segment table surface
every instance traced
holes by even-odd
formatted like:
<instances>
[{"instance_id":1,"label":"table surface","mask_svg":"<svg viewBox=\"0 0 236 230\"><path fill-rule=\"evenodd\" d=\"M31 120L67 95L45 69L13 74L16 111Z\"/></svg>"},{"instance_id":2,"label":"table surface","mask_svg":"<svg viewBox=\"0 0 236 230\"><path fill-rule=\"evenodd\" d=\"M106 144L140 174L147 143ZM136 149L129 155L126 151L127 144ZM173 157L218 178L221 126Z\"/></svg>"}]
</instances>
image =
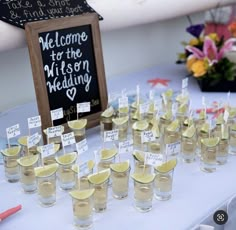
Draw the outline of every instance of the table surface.
<instances>
[{"instance_id":1,"label":"table surface","mask_svg":"<svg viewBox=\"0 0 236 230\"><path fill-rule=\"evenodd\" d=\"M98 230L111 229L137 229L184 230L188 230L200 222L229 199L236 191L236 183L234 183L236 171L236 156L229 156L227 164L218 167L216 172L212 173L204 173L199 168L199 161L190 164L186 164L179 161L174 172L173 193L172 198L168 201L158 201L153 198L153 207L151 211L147 213L139 213L133 206L133 184L131 180L129 194L128 198L123 200L117 200L112 197L109 190L109 194L107 210L103 213L94 213L94 229ZM0 229L7 230L19 229L32 230L52 229L63 230L71 230L75 229L73 223L72 202L68 193L57 188L57 202L53 207L45 208L41 207L37 200L37 194L24 194L19 183L10 183L6 182L4 177L3 166L0 164L0 212L22 203L22 210L10 217L0 223ZM180 65L167 65L169 66L156 67L128 75L115 77L107 82L108 88L108 92L121 92L122 88L126 88L128 94L135 92L135 86L139 84L143 95L147 95L151 87L147 81L151 79L160 78L171 80L168 86L175 91L180 91L182 79L186 77L186 72L184 67ZM0 113L0 136L5 137L5 129L17 123L20 124L22 136L27 134L27 118L38 114L36 102L24 104L4 112ZM201 99L204 95L207 101L223 100L226 101L227 97L227 93L202 93L199 89L196 80L190 77L188 87L191 97L193 108L200 108L202 103ZM94 150L98 149L101 145L98 126L86 132L89 147L89 151L82 155L81 160L91 159ZM230 97L230 103L235 107L236 94L232 93ZM153 89L157 94L168 88L153 87ZM124 157L131 158L131 156L122 156Z\"/></svg>"}]
</instances>

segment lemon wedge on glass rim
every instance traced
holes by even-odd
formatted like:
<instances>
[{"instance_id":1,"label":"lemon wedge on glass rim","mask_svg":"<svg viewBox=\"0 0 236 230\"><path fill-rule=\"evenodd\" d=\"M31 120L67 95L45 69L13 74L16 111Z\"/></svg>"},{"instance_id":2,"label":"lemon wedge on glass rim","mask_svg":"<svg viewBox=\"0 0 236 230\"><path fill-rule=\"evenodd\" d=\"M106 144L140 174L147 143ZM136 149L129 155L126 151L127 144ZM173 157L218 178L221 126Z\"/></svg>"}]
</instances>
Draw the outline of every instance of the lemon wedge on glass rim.
<instances>
[{"instance_id":1,"label":"lemon wedge on glass rim","mask_svg":"<svg viewBox=\"0 0 236 230\"><path fill-rule=\"evenodd\" d=\"M159 166L157 166L156 165L155 170L162 173L166 173L170 171L176 167L177 163L177 159L175 158L176 159L172 159L166 162Z\"/></svg>"},{"instance_id":2,"label":"lemon wedge on glass rim","mask_svg":"<svg viewBox=\"0 0 236 230\"><path fill-rule=\"evenodd\" d=\"M172 132L177 131L180 126L179 121L178 119L177 119L173 121L167 126L166 130Z\"/></svg>"},{"instance_id":3,"label":"lemon wedge on glass rim","mask_svg":"<svg viewBox=\"0 0 236 230\"><path fill-rule=\"evenodd\" d=\"M27 138L30 136L22 136L18 138L18 143L23 146L27 146ZM40 142L41 138L41 137L37 140L39 141L35 144L38 144Z\"/></svg>"},{"instance_id":4,"label":"lemon wedge on glass rim","mask_svg":"<svg viewBox=\"0 0 236 230\"><path fill-rule=\"evenodd\" d=\"M128 159L127 161L115 163L111 164L110 167L113 171L118 172L124 172L126 171L130 168L130 164Z\"/></svg>"},{"instance_id":5,"label":"lemon wedge on glass rim","mask_svg":"<svg viewBox=\"0 0 236 230\"><path fill-rule=\"evenodd\" d=\"M102 160L106 160L112 158L117 155L118 152L116 148L111 148L109 149L101 149L100 154Z\"/></svg>"},{"instance_id":6,"label":"lemon wedge on glass rim","mask_svg":"<svg viewBox=\"0 0 236 230\"><path fill-rule=\"evenodd\" d=\"M122 125L126 123L127 121L128 123L129 117L127 116L123 116L125 117L120 117L114 118L113 117L112 122L117 125Z\"/></svg>"},{"instance_id":7,"label":"lemon wedge on glass rim","mask_svg":"<svg viewBox=\"0 0 236 230\"><path fill-rule=\"evenodd\" d=\"M54 153L58 152L60 149L60 144L58 144L54 143ZM42 151L41 146L37 146L37 152L42 153Z\"/></svg>"},{"instance_id":8,"label":"lemon wedge on glass rim","mask_svg":"<svg viewBox=\"0 0 236 230\"><path fill-rule=\"evenodd\" d=\"M87 119L79 119L77 120L72 120L67 122L67 123L69 127L69 128L74 129L82 129L86 127L87 123Z\"/></svg>"},{"instance_id":9,"label":"lemon wedge on glass rim","mask_svg":"<svg viewBox=\"0 0 236 230\"><path fill-rule=\"evenodd\" d=\"M220 139L219 137L211 137L209 138L205 138L201 139L201 143L208 147L214 147L219 143Z\"/></svg>"},{"instance_id":10,"label":"lemon wedge on glass rim","mask_svg":"<svg viewBox=\"0 0 236 230\"><path fill-rule=\"evenodd\" d=\"M133 158L134 156L135 160L142 162L144 162L144 157L145 159L144 153L138 151L134 151L133 154Z\"/></svg>"},{"instance_id":11,"label":"lemon wedge on glass rim","mask_svg":"<svg viewBox=\"0 0 236 230\"><path fill-rule=\"evenodd\" d=\"M102 112L101 116L107 118L113 116L114 112L114 110L112 106L110 106L110 107L106 109L106 110Z\"/></svg>"},{"instance_id":12,"label":"lemon wedge on glass rim","mask_svg":"<svg viewBox=\"0 0 236 230\"><path fill-rule=\"evenodd\" d=\"M194 125L193 124L187 128L183 133L182 136L188 138L192 138L194 135L196 131L196 129Z\"/></svg>"},{"instance_id":13,"label":"lemon wedge on glass rim","mask_svg":"<svg viewBox=\"0 0 236 230\"><path fill-rule=\"evenodd\" d=\"M61 156L59 156L55 158L57 163L61 164L62 165L66 165L71 164L75 162L77 158L77 153L75 152L70 152L72 153L67 153Z\"/></svg>"},{"instance_id":14,"label":"lemon wedge on glass rim","mask_svg":"<svg viewBox=\"0 0 236 230\"><path fill-rule=\"evenodd\" d=\"M141 183L145 183L143 184L150 183L154 180L155 176L155 174L148 174L140 173L136 173L131 175L132 179L133 179L138 182Z\"/></svg>"},{"instance_id":15,"label":"lemon wedge on glass rim","mask_svg":"<svg viewBox=\"0 0 236 230\"><path fill-rule=\"evenodd\" d=\"M39 160L39 156L38 154L36 155L31 155L22 157L19 159L17 159L18 164L24 167L26 167L34 165Z\"/></svg>"},{"instance_id":16,"label":"lemon wedge on glass rim","mask_svg":"<svg viewBox=\"0 0 236 230\"><path fill-rule=\"evenodd\" d=\"M55 173L56 173L57 170L59 166L57 163L54 163L49 165L38 167L37 166L34 170L35 172L35 176L40 177L47 177L53 175Z\"/></svg>"},{"instance_id":17,"label":"lemon wedge on glass rim","mask_svg":"<svg viewBox=\"0 0 236 230\"><path fill-rule=\"evenodd\" d=\"M95 189L93 188L91 189L79 190L75 190L68 193L72 196L70 197L72 197L79 200L83 200L87 199L93 195L95 191Z\"/></svg>"},{"instance_id":18,"label":"lemon wedge on glass rim","mask_svg":"<svg viewBox=\"0 0 236 230\"><path fill-rule=\"evenodd\" d=\"M144 130L148 128L149 124L146 120L139 120L141 121L137 121L133 124L132 128L135 130L143 131Z\"/></svg>"},{"instance_id":19,"label":"lemon wedge on glass rim","mask_svg":"<svg viewBox=\"0 0 236 230\"><path fill-rule=\"evenodd\" d=\"M109 179L110 175L110 169L106 169L101 171L100 171L96 173L88 175L88 179L90 183L95 184L99 184L103 183L107 180Z\"/></svg>"},{"instance_id":20,"label":"lemon wedge on glass rim","mask_svg":"<svg viewBox=\"0 0 236 230\"><path fill-rule=\"evenodd\" d=\"M13 147L7 148L3 150L1 150L1 153L5 156L9 156L7 157L14 156L15 156L19 154L21 150L21 146L15 146Z\"/></svg>"}]
</instances>

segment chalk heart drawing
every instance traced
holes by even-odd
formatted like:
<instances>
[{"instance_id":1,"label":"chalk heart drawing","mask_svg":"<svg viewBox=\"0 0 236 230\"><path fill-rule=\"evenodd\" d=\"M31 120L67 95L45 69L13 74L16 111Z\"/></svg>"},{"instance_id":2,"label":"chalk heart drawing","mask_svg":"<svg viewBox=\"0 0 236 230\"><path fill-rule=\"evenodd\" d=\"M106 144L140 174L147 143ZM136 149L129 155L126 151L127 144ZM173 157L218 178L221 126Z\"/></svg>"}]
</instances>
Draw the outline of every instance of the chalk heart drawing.
<instances>
[{"instance_id":1,"label":"chalk heart drawing","mask_svg":"<svg viewBox=\"0 0 236 230\"><path fill-rule=\"evenodd\" d=\"M68 98L72 101L74 101L74 98L76 94L76 88L74 87L70 88L72 89L67 89L66 94Z\"/></svg>"}]
</instances>

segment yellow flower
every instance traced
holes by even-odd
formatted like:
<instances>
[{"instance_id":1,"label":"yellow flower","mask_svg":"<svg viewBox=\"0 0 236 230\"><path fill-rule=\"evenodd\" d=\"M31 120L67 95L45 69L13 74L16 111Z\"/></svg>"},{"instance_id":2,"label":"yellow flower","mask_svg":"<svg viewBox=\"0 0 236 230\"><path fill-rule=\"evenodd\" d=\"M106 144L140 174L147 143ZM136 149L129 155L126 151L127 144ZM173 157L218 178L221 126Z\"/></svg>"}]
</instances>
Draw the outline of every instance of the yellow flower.
<instances>
[{"instance_id":1,"label":"yellow flower","mask_svg":"<svg viewBox=\"0 0 236 230\"><path fill-rule=\"evenodd\" d=\"M187 59L186 67L189 72L193 71L191 70L192 66L198 59L194 57L190 58Z\"/></svg>"},{"instance_id":2,"label":"yellow flower","mask_svg":"<svg viewBox=\"0 0 236 230\"><path fill-rule=\"evenodd\" d=\"M199 40L196 38L194 38L190 40L189 43L190 46L195 46L199 45Z\"/></svg>"},{"instance_id":3,"label":"yellow flower","mask_svg":"<svg viewBox=\"0 0 236 230\"><path fill-rule=\"evenodd\" d=\"M220 41L219 36L215 33L211 33L207 35L207 36L213 40L213 41L218 42Z\"/></svg>"},{"instance_id":4,"label":"yellow flower","mask_svg":"<svg viewBox=\"0 0 236 230\"><path fill-rule=\"evenodd\" d=\"M206 62L207 61L200 59L202 60L198 60L194 62L191 66L191 71L192 71L194 76L197 77L201 77L206 74L208 66Z\"/></svg>"}]
</instances>

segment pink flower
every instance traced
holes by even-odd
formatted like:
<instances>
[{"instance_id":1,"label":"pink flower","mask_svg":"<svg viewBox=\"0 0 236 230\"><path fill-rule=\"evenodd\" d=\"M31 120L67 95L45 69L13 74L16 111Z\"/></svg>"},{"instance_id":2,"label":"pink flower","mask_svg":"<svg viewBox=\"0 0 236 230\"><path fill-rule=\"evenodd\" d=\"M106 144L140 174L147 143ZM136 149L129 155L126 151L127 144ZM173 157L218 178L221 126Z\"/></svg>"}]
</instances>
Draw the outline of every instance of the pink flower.
<instances>
[{"instance_id":1,"label":"pink flower","mask_svg":"<svg viewBox=\"0 0 236 230\"><path fill-rule=\"evenodd\" d=\"M221 59L223 58L224 53L230 51L232 48L233 44L236 40L236 39L232 38L227 40L219 51L219 53L217 47L214 41L208 37L205 37L203 45L203 50L201 50L195 47L191 46L187 46L186 49L193 54L193 56L197 58L198 59L205 59L205 57L208 61L210 66L217 62Z\"/></svg>"}]
</instances>

